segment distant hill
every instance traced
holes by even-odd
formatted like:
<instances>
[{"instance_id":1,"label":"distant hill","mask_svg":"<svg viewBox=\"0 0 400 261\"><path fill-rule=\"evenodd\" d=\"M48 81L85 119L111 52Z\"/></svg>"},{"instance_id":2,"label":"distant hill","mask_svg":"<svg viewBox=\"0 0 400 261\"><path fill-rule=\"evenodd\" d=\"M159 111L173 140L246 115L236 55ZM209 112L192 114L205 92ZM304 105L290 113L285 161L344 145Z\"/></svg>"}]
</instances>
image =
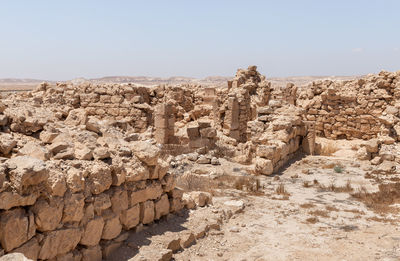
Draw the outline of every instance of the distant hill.
<instances>
[{"instance_id":1,"label":"distant hill","mask_svg":"<svg viewBox=\"0 0 400 261\"><path fill-rule=\"evenodd\" d=\"M190 83L188 84L199 84L209 86L218 86L216 87L226 86L228 80L232 79L234 77L216 76L211 76L201 79L190 77L177 76L165 78L159 77L137 76L108 76L104 77L91 79L79 78L73 79L69 81L75 84L79 84L83 82L88 81L95 83L133 83L138 85L151 86L162 84L169 84L169 85ZM303 86L313 81L325 79L338 80L349 80L358 78L362 76L293 76L291 77L275 77L267 78L268 81L271 81L274 86L284 86L289 82L291 82L298 86ZM0 91L22 91L34 89L38 84L46 80L32 79L26 79L6 78L4 79L0 79Z\"/></svg>"}]
</instances>

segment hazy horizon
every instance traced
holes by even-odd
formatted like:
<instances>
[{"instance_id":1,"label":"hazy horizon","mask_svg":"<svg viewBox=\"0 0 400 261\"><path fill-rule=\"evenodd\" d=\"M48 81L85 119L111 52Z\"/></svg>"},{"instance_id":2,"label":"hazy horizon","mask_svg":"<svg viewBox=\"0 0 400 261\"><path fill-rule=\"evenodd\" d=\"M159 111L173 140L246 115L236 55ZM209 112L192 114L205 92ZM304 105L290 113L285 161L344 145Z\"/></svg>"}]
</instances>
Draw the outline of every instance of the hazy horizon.
<instances>
[{"instance_id":1,"label":"hazy horizon","mask_svg":"<svg viewBox=\"0 0 400 261\"><path fill-rule=\"evenodd\" d=\"M44 0L32 1L4 1L0 3L0 21L3 25L0 29L0 78L18 78L62 81L84 77L88 79L111 76L182 77L204 78L210 76L233 77L237 68L245 68L249 65L256 64L260 72L269 78L305 76L349 76L376 73L383 69L390 71L400 70L400 35L396 33L400 25L398 14L400 2L391 0L383 1L340 0L332 2L311 0L303 1L203 1L199 2L185 1L96 1L92 0L59 2Z\"/></svg>"}]
</instances>

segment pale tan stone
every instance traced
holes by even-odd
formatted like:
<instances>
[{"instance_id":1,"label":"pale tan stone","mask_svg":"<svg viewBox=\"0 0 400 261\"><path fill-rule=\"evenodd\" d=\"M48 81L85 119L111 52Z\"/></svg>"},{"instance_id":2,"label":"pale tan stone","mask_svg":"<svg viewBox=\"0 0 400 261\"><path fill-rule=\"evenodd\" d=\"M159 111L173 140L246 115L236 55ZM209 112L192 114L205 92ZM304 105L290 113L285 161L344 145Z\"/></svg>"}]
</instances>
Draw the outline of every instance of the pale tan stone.
<instances>
[{"instance_id":1,"label":"pale tan stone","mask_svg":"<svg viewBox=\"0 0 400 261\"><path fill-rule=\"evenodd\" d=\"M41 243L42 247L39 253L39 259L50 259L55 257L58 255L64 254L74 249L78 244L81 238L82 233L81 229L77 228L67 228L69 229L64 229L48 232Z\"/></svg>"},{"instance_id":2,"label":"pale tan stone","mask_svg":"<svg viewBox=\"0 0 400 261\"><path fill-rule=\"evenodd\" d=\"M120 219L122 226L123 224L124 229L128 230L131 229L139 224L140 220L140 204L136 204L136 205L128 209L124 210L120 213Z\"/></svg>"},{"instance_id":3,"label":"pale tan stone","mask_svg":"<svg viewBox=\"0 0 400 261\"><path fill-rule=\"evenodd\" d=\"M153 217L157 220L161 218L163 216L168 214L170 206L169 201L167 194L165 194L161 196L161 198L154 203L155 207L155 217Z\"/></svg>"},{"instance_id":4,"label":"pale tan stone","mask_svg":"<svg viewBox=\"0 0 400 261\"><path fill-rule=\"evenodd\" d=\"M104 225L104 221L102 217L95 217L95 218L89 221L86 225L83 232L82 237L79 243L82 245L89 246L96 246L100 241L103 231Z\"/></svg>"},{"instance_id":5,"label":"pale tan stone","mask_svg":"<svg viewBox=\"0 0 400 261\"><path fill-rule=\"evenodd\" d=\"M53 197L48 200L40 199L33 205L31 209L35 216L35 222L38 230L43 232L44 231L49 231L54 230L61 225L60 224L62 217L63 213L64 203L61 198L55 198Z\"/></svg>"},{"instance_id":6,"label":"pale tan stone","mask_svg":"<svg viewBox=\"0 0 400 261\"><path fill-rule=\"evenodd\" d=\"M102 234L101 238L106 240L110 240L115 238L121 233L122 227L121 222L120 224L119 216L111 212L106 218L105 216L105 223Z\"/></svg>"},{"instance_id":7,"label":"pale tan stone","mask_svg":"<svg viewBox=\"0 0 400 261\"><path fill-rule=\"evenodd\" d=\"M84 203L85 205L84 199L84 195L82 194L68 194L64 199L64 206L62 222L64 223L73 222L79 222L83 218L84 212Z\"/></svg>"},{"instance_id":8,"label":"pale tan stone","mask_svg":"<svg viewBox=\"0 0 400 261\"><path fill-rule=\"evenodd\" d=\"M155 213L154 206L154 202L150 200L142 203L140 203L140 219L141 223L146 224L148 224L154 221Z\"/></svg>"},{"instance_id":9,"label":"pale tan stone","mask_svg":"<svg viewBox=\"0 0 400 261\"><path fill-rule=\"evenodd\" d=\"M25 210L18 208L11 210L9 210L1 214L0 219L0 242L2 247L8 252L20 246L26 242L34 236L35 229L34 218L26 213Z\"/></svg>"}]
</instances>

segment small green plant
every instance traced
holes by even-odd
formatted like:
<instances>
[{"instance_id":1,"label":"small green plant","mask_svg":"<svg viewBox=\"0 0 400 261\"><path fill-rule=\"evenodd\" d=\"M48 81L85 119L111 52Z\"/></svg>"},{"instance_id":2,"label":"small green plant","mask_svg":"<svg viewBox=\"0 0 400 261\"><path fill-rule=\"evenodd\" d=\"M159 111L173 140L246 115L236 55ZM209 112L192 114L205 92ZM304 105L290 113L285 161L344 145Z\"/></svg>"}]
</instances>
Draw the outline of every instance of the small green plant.
<instances>
[{"instance_id":1,"label":"small green plant","mask_svg":"<svg viewBox=\"0 0 400 261\"><path fill-rule=\"evenodd\" d=\"M343 172L343 168L340 166L337 165L333 168L336 173L342 173Z\"/></svg>"}]
</instances>

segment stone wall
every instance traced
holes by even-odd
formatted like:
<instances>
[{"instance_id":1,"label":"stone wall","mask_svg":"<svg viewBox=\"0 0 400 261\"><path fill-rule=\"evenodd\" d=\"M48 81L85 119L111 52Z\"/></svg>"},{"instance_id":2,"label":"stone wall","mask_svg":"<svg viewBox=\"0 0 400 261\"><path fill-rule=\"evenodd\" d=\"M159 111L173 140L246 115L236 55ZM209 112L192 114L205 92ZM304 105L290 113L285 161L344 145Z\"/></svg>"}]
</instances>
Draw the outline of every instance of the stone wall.
<instances>
[{"instance_id":1,"label":"stone wall","mask_svg":"<svg viewBox=\"0 0 400 261\"><path fill-rule=\"evenodd\" d=\"M400 73L381 72L379 75L370 75L357 80L338 82L334 82L329 80L314 82L310 85L302 88L298 96L298 102L300 106L306 110L304 116L304 120L315 121L316 125L316 135L332 139L351 139L355 138L368 139L374 138L380 136L389 136L397 139L399 128L399 111L400 105L397 101L400 96Z\"/></svg>"},{"instance_id":2,"label":"stone wall","mask_svg":"<svg viewBox=\"0 0 400 261\"><path fill-rule=\"evenodd\" d=\"M0 253L21 252L30 259L73 260L100 260L106 257L123 242L128 230L157 220L171 212L179 211L183 206L181 190L175 188L175 179L168 173L169 163L161 154L161 150L155 141L143 134L132 132L116 124L114 120L108 121L91 118L83 107L68 108L66 118L62 114L66 101L73 102L65 97L62 103L49 103L47 95L41 96L47 103L38 105L40 95L44 91L40 91L8 96L0 105Z\"/></svg>"},{"instance_id":3,"label":"stone wall","mask_svg":"<svg viewBox=\"0 0 400 261\"><path fill-rule=\"evenodd\" d=\"M256 66L251 66L246 70L239 69L234 79L228 82L227 98L221 102L222 105L219 109L219 118L224 134L240 142L245 142L248 140L247 127L247 122L253 120L256 116L256 107L268 104L270 89L270 82L265 81L265 77L259 74Z\"/></svg>"},{"instance_id":4,"label":"stone wall","mask_svg":"<svg viewBox=\"0 0 400 261\"><path fill-rule=\"evenodd\" d=\"M158 158L159 150L154 146L145 142L136 142L136 164L130 160L125 163L125 168L117 164L111 165L101 161L86 161L82 160L60 161L44 161L27 155L14 157L5 161L1 164L0 185L0 243L5 252L19 252L34 260L41 259L73 260L79 256L86 260L100 260L108 255L112 248L118 247L125 232L142 224L147 224L183 207L181 201L182 193L174 188L174 179L167 172L169 165L165 162Z\"/></svg>"}]
</instances>

